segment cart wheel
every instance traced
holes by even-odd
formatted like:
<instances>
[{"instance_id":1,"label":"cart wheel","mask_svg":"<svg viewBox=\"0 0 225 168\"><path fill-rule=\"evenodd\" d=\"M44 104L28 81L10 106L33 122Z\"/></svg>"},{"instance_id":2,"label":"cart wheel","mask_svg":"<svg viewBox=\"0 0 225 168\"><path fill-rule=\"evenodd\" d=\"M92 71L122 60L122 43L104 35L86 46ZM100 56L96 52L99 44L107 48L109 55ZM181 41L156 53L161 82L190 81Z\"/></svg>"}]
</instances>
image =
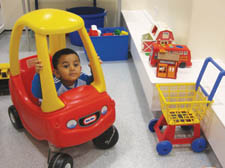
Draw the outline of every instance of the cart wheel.
<instances>
[{"instance_id":1,"label":"cart wheel","mask_svg":"<svg viewBox=\"0 0 225 168\"><path fill-rule=\"evenodd\" d=\"M50 161L48 168L73 168L73 159L70 155L63 153L56 153L52 158Z\"/></svg>"},{"instance_id":2,"label":"cart wheel","mask_svg":"<svg viewBox=\"0 0 225 168\"><path fill-rule=\"evenodd\" d=\"M149 126L148 126L150 131L153 132L155 132L154 127L155 125L158 121L158 119L152 119L149 124ZM161 129L162 129L163 126L158 127Z\"/></svg>"},{"instance_id":3,"label":"cart wheel","mask_svg":"<svg viewBox=\"0 0 225 168\"><path fill-rule=\"evenodd\" d=\"M115 126L112 126L102 134L96 138L94 139L93 140L94 145L98 148L103 149L107 149L113 147L117 142L119 138L119 135L117 130Z\"/></svg>"},{"instance_id":4,"label":"cart wheel","mask_svg":"<svg viewBox=\"0 0 225 168\"><path fill-rule=\"evenodd\" d=\"M167 141L162 141L158 143L156 148L159 155L166 155L170 153L172 149L173 146L172 146L171 142L166 140Z\"/></svg>"},{"instance_id":5,"label":"cart wheel","mask_svg":"<svg viewBox=\"0 0 225 168\"><path fill-rule=\"evenodd\" d=\"M201 152L205 150L206 146L206 142L205 138L198 138L194 140L191 145L193 151L196 152Z\"/></svg>"},{"instance_id":6,"label":"cart wheel","mask_svg":"<svg viewBox=\"0 0 225 168\"><path fill-rule=\"evenodd\" d=\"M13 123L14 128L18 130L23 128L23 126L18 114L17 110L16 109L12 104L8 109L9 118L10 118L12 125Z\"/></svg>"},{"instance_id":7,"label":"cart wheel","mask_svg":"<svg viewBox=\"0 0 225 168\"><path fill-rule=\"evenodd\" d=\"M192 129L194 127L191 125L185 125L181 126L182 129L186 131L188 131Z\"/></svg>"}]
</instances>

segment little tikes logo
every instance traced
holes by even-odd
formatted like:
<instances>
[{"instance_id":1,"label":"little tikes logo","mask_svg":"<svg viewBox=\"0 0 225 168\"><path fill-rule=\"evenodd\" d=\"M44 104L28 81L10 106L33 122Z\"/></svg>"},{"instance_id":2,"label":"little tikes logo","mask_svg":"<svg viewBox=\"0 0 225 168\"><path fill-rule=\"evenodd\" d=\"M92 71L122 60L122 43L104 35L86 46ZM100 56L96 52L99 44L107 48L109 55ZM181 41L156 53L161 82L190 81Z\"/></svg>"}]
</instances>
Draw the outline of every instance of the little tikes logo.
<instances>
[{"instance_id":1,"label":"little tikes logo","mask_svg":"<svg viewBox=\"0 0 225 168\"><path fill-rule=\"evenodd\" d=\"M84 120L84 124L86 125L90 124L95 121L96 121L96 117L97 119L96 115L91 115L93 116L88 117L85 119Z\"/></svg>"}]
</instances>

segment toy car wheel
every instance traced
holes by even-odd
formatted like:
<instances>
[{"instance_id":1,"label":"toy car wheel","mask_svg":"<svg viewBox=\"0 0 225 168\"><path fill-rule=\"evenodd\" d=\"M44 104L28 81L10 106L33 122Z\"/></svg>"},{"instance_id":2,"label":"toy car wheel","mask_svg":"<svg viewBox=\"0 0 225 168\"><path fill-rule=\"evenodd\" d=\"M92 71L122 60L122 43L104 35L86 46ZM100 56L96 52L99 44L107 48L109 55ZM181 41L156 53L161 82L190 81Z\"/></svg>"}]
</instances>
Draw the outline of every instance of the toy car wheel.
<instances>
[{"instance_id":1,"label":"toy car wheel","mask_svg":"<svg viewBox=\"0 0 225 168\"><path fill-rule=\"evenodd\" d=\"M185 68L186 67L186 63L185 62L181 62L183 63L180 63L179 67L181 68Z\"/></svg>"},{"instance_id":2,"label":"toy car wheel","mask_svg":"<svg viewBox=\"0 0 225 168\"><path fill-rule=\"evenodd\" d=\"M152 119L150 122L148 127L151 132L155 132L154 127L155 125L158 121L158 119ZM159 127L161 130L163 126L161 126Z\"/></svg>"},{"instance_id":3,"label":"toy car wheel","mask_svg":"<svg viewBox=\"0 0 225 168\"><path fill-rule=\"evenodd\" d=\"M70 155L63 153L56 153L52 158L50 161L48 168L73 168L73 159Z\"/></svg>"},{"instance_id":4,"label":"toy car wheel","mask_svg":"<svg viewBox=\"0 0 225 168\"><path fill-rule=\"evenodd\" d=\"M205 150L207 142L206 144L206 142L205 138L198 138L194 140L191 145L193 151L196 152L201 152Z\"/></svg>"},{"instance_id":5,"label":"toy car wheel","mask_svg":"<svg viewBox=\"0 0 225 168\"><path fill-rule=\"evenodd\" d=\"M188 131L192 129L194 127L191 125L185 125L181 126L182 129L186 131Z\"/></svg>"},{"instance_id":6,"label":"toy car wheel","mask_svg":"<svg viewBox=\"0 0 225 168\"><path fill-rule=\"evenodd\" d=\"M102 134L96 138L94 139L93 140L94 145L98 148L103 149L107 149L113 147L117 142L119 138L119 135L117 130L115 126L112 126Z\"/></svg>"},{"instance_id":7,"label":"toy car wheel","mask_svg":"<svg viewBox=\"0 0 225 168\"><path fill-rule=\"evenodd\" d=\"M156 149L159 155L166 155L170 153L172 149L173 146L172 146L171 142L166 140L167 141L162 141L157 144Z\"/></svg>"},{"instance_id":8,"label":"toy car wheel","mask_svg":"<svg viewBox=\"0 0 225 168\"><path fill-rule=\"evenodd\" d=\"M12 104L8 109L9 119L10 117L11 122L16 129L18 130L23 128L23 126L18 114L17 110L16 109Z\"/></svg>"}]
</instances>

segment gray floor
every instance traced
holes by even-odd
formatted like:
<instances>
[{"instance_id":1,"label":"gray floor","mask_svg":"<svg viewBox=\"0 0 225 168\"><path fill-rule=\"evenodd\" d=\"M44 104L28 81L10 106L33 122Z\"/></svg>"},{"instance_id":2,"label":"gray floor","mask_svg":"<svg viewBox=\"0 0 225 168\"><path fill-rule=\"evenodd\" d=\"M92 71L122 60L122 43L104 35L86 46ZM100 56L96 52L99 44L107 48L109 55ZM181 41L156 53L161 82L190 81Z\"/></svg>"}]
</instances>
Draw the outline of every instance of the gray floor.
<instances>
[{"instance_id":1,"label":"gray floor","mask_svg":"<svg viewBox=\"0 0 225 168\"><path fill-rule=\"evenodd\" d=\"M149 121L154 118L151 111L148 107L144 93L135 68L132 58L130 58L126 61L110 62L104 62L102 65L104 73L108 92L115 101L116 103L116 113L117 115L115 125L118 129L120 136L118 144L114 147L108 150L100 150L95 148L91 141L90 142L71 148L63 149L63 152L69 153L74 159L74 167L79 168L163 168L191 168L214 167L220 168L221 167L213 152L209 146L204 153L195 153L191 150L189 145L183 146L175 146L170 154L166 156L159 156L156 151L157 139L156 135L149 132L148 127ZM47 168L47 160L48 146L47 142L37 140L24 130L19 132L14 129L8 117L7 109L11 102L10 96L0 96L0 168ZM8 56L10 32L5 32L0 35L0 63L8 62ZM21 41L20 58L34 54L34 41L30 43L30 51L28 51L28 45L24 36L23 36ZM68 42L68 46L79 51L84 71L87 71L87 61L84 55L82 48L73 46Z\"/></svg>"}]
</instances>

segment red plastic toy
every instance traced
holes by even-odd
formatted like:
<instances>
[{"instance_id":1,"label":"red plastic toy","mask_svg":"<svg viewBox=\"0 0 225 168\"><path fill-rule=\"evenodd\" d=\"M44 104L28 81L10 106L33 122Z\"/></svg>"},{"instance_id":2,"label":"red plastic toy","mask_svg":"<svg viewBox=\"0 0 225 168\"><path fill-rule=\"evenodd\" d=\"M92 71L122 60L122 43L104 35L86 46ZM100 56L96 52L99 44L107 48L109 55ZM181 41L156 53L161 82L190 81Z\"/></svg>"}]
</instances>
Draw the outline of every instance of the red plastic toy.
<instances>
[{"instance_id":1,"label":"red plastic toy","mask_svg":"<svg viewBox=\"0 0 225 168\"><path fill-rule=\"evenodd\" d=\"M162 61L164 60L160 61L157 65L156 76L162 78L167 78L176 79L177 75L177 68L178 70L177 62L175 61Z\"/></svg>"},{"instance_id":2,"label":"red plastic toy","mask_svg":"<svg viewBox=\"0 0 225 168\"><path fill-rule=\"evenodd\" d=\"M149 60L151 65L154 66L155 66L161 61L159 60L164 58L160 57L162 58L158 58L163 55L167 55L167 57L170 57L172 61L174 56L179 56L178 66L181 67L188 67L192 65L191 60L191 53L187 46L183 45L169 44L163 45L155 43L152 43L151 48ZM169 60L168 58L167 60Z\"/></svg>"},{"instance_id":3,"label":"red plastic toy","mask_svg":"<svg viewBox=\"0 0 225 168\"><path fill-rule=\"evenodd\" d=\"M30 12L18 19L13 29L10 44L10 77L9 86L13 105L9 107L8 111L11 122L16 129L20 129L24 127L33 137L39 140L45 140L49 142L50 146L49 159L49 168L73 168L73 158L67 154L59 152L55 153L51 158L51 153L55 151L55 148L60 148L78 145L92 140L96 147L103 149L107 149L113 146L117 143L119 136L117 129L113 124L115 120L115 101L107 94L102 70L97 55L86 30L82 18L69 12L53 9L41 9ZM64 93L58 97L55 89L51 67L50 57L53 53L66 46L66 42L65 37L66 33L74 31L78 31L83 42L89 58L94 80L91 84L74 88ZM19 42L22 32L24 26L27 26L35 32L37 55L18 60L19 46ZM33 61L37 56L45 66L40 74L43 98L40 106L38 100L31 94L31 85L35 70ZM46 41L49 37L49 43ZM56 24L61 21L62 23Z\"/></svg>"}]
</instances>

